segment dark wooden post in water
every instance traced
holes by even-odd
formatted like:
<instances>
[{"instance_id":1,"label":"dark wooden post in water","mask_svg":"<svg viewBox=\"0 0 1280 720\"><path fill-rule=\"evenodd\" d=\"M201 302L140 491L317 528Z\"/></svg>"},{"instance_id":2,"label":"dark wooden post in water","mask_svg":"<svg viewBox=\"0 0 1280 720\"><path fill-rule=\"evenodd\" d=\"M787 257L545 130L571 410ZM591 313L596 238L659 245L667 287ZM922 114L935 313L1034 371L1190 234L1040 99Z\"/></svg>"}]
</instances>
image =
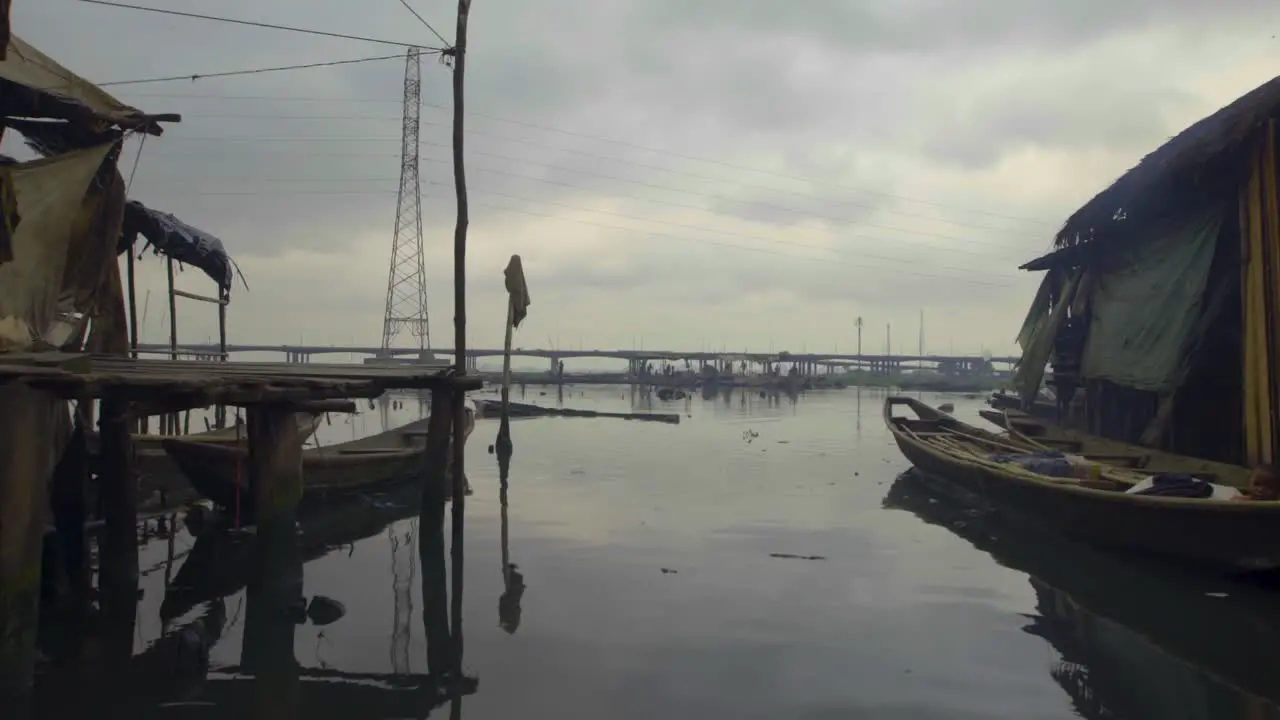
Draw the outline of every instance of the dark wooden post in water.
<instances>
[{"instance_id":1,"label":"dark wooden post in water","mask_svg":"<svg viewBox=\"0 0 1280 720\"><path fill-rule=\"evenodd\" d=\"M287 405L266 404L250 406L247 413L247 430L249 463L248 475L251 491L254 495L255 519L259 535L271 531L278 525L287 526L290 533L294 531L297 505L302 496L303 489L301 444L292 406Z\"/></svg>"},{"instance_id":2,"label":"dark wooden post in water","mask_svg":"<svg viewBox=\"0 0 1280 720\"><path fill-rule=\"evenodd\" d=\"M174 261L170 256L166 261L169 315L170 354L170 359L176 361L178 357L177 350L176 303L174 268ZM163 433L178 435L179 414L175 413L170 413L165 416Z\"/></svg>"},{"instance_id":3,"label":"dark wooden post in water","mask_svg":"<svg viewBox=\"0 0 1280 720\"><path fill-rule=\"evenodd\" d=\"M225 363L228 359L227 350L227 310L230 299L230 290L220 288L218 297L219 301L218 312L220 361ZM215 413L216 428L224 428L226 424L226 405L218 404Z\"/></svg>"},{"instance_id":4,"label":"dark wooden post in water","mask_svg":"<svg viewBox=\"0 0 1280 720\"><path fill-rule=\"evenodd\" d=\"M76 409L72 434L54 473L51 503L58 546L67 583L66 600L59 609L69 631L68 636L78 643L87 618L91 578L88 538L85 528L88 512L86 493L89 470L88 461L87 430L90 424L85 407L89 401L81 401Z\"/></svg>"},{"instance_id":5,"label":"dark wooden post in water","mask_svg":"<svg viewBox=\"0 0 1280 720\"><path fill-rule=\"evenodd\" d=\"M453 423L451 393L448 389L434 389L432 395L419 518L419 552L422 571L423 622L427 645L428 673L438 681L446 677L452 667L444 535L443 530L449 462L451 428Z\"/></svg>"},{"instance_id":6,"label":"dark wooden post in water","mask_svg":"<svg viewBox=\"0 0 1280 720\"><path fill-rule=\"evenodd\" d=\"M128 407L124 398L113 392L102 397L99 416L99 469L97 481L100 489L105 524L99 557L99 588L106 630L103 644L109 668L124 668L132 653L139 580L137 524L137 483L132 473L133 439L128 426Z\"/></svg>"},{"instance_id":7,"label":"dark wooden post in water","mask_svg":"<svg viewBox=\"0 0 1280 720\"><path fill-rule=\"evenodd\" d=\"M466 256L469 213L464 164L464 77L467 49L467 25L471 0L458 0L455 41L452 53L454 66L453 87L452 151L457 212L454 239L455 363L459 374L466 373ZM453 412L452 472L453 493L451 553L452 559L452 621L453 679L451 716L460 717L463 645L462 610L463 604L464 568L465 476L464 472L465 424L465 394L456 390L452 398Z\"/></svg>"},{"instance_id":8,"label":"dark wooden post in water","mask_svg":"<svg viewBox=\"0 0 1280 720\"><path fill-rule=\"evenodd\" d=\"M293 655L294 627L285 611L302 599L303 574L295 530L297 505L303 494L301 442L292 406L277 404L250 405L247 413L248 477L254 500L256 529L252 572L246 594L248 604L241 664L254 671L254 718L292 717L298 702L298 667Z\"/></svg>"},{"instance_id":9,"label":"dark wooden post in water","mask_svg":"<svg viewBox=\"0 0 1280 720\"><path fill-rule=\"evenodd\" d=\"M0 704L5 716L18 718L28 711L34 666L37 618L42 564L42 540L46 519L46 486L55 464L53 439L50 435L56 412L66 412L64 403L51 395L15 385L0 388L0 465Z\"/></svg>"}]
</instances>

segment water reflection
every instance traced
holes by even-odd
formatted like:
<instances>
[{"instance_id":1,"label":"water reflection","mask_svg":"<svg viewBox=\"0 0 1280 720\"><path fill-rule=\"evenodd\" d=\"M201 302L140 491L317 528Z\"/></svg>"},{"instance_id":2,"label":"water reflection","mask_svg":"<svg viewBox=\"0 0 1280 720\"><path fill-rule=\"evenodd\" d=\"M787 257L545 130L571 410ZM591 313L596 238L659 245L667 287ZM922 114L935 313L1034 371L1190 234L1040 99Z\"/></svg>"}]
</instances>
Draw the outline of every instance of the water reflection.
<instances>
[{"instance_id":1,"label":"water reflection","mask_svg":"<svg viewBox=\"0 0 1280 720\"><path fill-rule=\"evenodd\" d=\"M996 514L962 507L931 489L927 481L912 471L898 477L882 502L885 508L906 510L932 525L942 526L989 554L1002 565L1028 574L1037 604L1022 631L1043 638L1062 655L1046 669L1070 699L1077 713L1089 720L1106 718L1188 720L1247 717L1253 720L1280 720L1279 690L1271 672L1280 658L1279 614L1268 597L1252 588L1156 567L1142 566L1057 538L1006 526ZM1243 636L1251 639L1246 650L1239 641Z\"/></svg>"},{"instance_id":2,"label":"water reflection","mask_svg":"<svg viewBox=\"0 0 1280 720\"><path fill-rule=\"evenodd\" d=\"M524 579L516 564L510 560L508 499L511 453L509 447L507 452L498 452L499 471L500 533L501 568L503 583L503 591L499 598L498 605L499 626L509 634L515 634L519 626L521 618L521 602L525 589Z\"/></svg>"},{"instance_id":3,"label":"water reflection","mask_svg":"<svg viewBox=\"0 0 1280 720\"><path fill-rule=\"evenodd\" d=\"M138 712L155 717L231 717L240 715L283 720L293 718L394 718L423 717L449 700L443 676L411 672L413 584L418 568L417 521L395 525L418 514L422 494L415 482L372 496L357 496L310 509L293 524L258 529L253 533L224 531L208 518L191 524L202 530L166 589L158 612L165 624L194 614L197 618L168 633L132 661L141 686L154 691L131 693ZM318 668L303 668L294 654L299 625L326 626L339 621L346 612L341 598L304 594L304 564L335 551L342 551L385 530L388 534L392 566L391 673L365 673L337 670L320 661ZM243 620L240 663L209 672L209 652L225 630ZM447 623L443 640L427 633L428 653L448 651ZM243 590L228 620L229 601ZM475 683L462 683L463 693L474 692Z\"/></svg>"}]
</instances>

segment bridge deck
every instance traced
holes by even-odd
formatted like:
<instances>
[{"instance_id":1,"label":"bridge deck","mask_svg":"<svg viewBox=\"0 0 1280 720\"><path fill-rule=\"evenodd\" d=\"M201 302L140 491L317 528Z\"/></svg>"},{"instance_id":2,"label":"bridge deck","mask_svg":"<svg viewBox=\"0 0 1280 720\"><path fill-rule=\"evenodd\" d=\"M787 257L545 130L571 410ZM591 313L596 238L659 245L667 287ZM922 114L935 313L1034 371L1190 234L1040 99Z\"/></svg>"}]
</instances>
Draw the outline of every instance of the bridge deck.
<instances>
[{"instance_id":1,"label":"bridge deck","mask_svg":"<svg viewBox=\"0 0 1280 720\"><path fill-rule=\"evenodd\" d=\"M325 399L378 397L388 390L448 388L462 390L479 389L480 378L450 375L445 363L383 366L340 364L320 364L213 362L127 358L65 353L0 353L0 383L21 383L69 398L100 398L107 394L118 394L130 400L153 401L183 397L191 407L215 404L242 405L269 402L302 402Z\"/></svg>"}]
</instances>

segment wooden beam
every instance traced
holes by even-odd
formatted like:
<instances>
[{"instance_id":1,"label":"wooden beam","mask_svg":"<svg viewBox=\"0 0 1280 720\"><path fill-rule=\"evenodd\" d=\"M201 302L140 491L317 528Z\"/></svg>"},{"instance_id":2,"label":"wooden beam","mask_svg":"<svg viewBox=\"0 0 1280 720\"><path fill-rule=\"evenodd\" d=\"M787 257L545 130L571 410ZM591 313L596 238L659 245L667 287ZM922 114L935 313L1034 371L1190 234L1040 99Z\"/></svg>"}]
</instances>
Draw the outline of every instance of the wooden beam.
<instances>
[{"instance_id":1,"label":"wooden beam","mask_svg":"<svg viewBox=\"0 0 1280 720\"><path fill-rule=\"evenodd\" d=\"M211 297L176 289L172 291L174 295L185 298L218 305L226 305L230 300Z\"/></svg>"}]
</instances>

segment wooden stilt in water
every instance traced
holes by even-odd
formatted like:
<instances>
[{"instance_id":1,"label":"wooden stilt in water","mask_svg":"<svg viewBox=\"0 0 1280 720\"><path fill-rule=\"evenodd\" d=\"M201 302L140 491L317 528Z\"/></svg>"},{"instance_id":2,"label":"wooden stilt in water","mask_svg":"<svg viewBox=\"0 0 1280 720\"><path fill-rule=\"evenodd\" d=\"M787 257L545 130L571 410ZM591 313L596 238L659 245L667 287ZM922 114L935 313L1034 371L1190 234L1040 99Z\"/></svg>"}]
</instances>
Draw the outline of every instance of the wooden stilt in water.
<instances>
[{"instance_id":1,"label":"wooden stilt in water","mask_svg":"<svg viewBox=\"0 0 1280 720\"><path fill-rule=\"evenodd\" d=\"M500 426L496 446L496 451L500 464L505 461L508 465L514 448L510 436L509 413L509 395L511 380L511 355L514 329L520 324L526 315L530 300L527 284L523 272L521 258L513 254L504 273L504 282L508 295L507 319L504 342L503 384L501 390L501 403ZM506 478L504 474L501 478L502 488L506 487Z\"/></svg>"},{"instance_id":2,"label":"wooden stilt in water","mask_svg":"<svg viewBox=\"0 0 1280 720\"><path fill-rule=\"evenodd\" d=\"M77 644L87 621L91 581L88 536L84 529L88 514L86 493L89 470L88 463L87 424L83 401L76 410L72 434L54 473L51 501L58 548L66 581L66 595L59 607L61 620L67 631L66 636Z\"/></svg>"},{"instance_id":3,"label":"wooden stilt in water","mask_svg":"<svg viewBox=\"0 0 1280 720\"><path fill-rule=\"evenodd\" d=\"M101 401L99 416L99 469L97 481L100 489L105 525L99 557L99 588L106 630L103 643L109 666L122 667L132 655L133 637L139 581L137 523L137 483L132 471L133 441L127 425L127 404L123 398L108 394Z\"/></svg>"},{"instance_id":4,"label":"wooden stilt in water","mask_svg":"<svg viewBox=\"0 0 1280 720\"><path fill-rule=\"evenodd\" d=\"M298 665L294 656L295 625L289 614L303 611L303 570L296 537L297 506L303 493L301 444L292 406L260 405L248 409L249 484L255 500L256 526L253 566L246 595L248 605L241 662L254 671L254 718L293 717L299 700Z\"/></svg>"},{"instance_id":5,"label":"wooden stilt in water","mask_svg":"<svg viewBox=\"0 0 1280 720\"><path fill-rule=\"evenodd\" d=\"M219 340L220 361L227 362L227 309L230 299L228 289L220 289L219 294L220 303L218 308ZM226 405L218 405L215 412L216 427L220 429L226 427Z\"/></svg>"},{"instance_id":6,"label":"wooden stilt in water","mask_svg":"<svg viewBox=\"0 0 1280 720\"><path fill-rule=\"evenodd\" d=\"M20 718L30 711L30 695L33 678L42 557L42 539L46 521L46 485L54 468L56 458L52 434L55 427L55 413L65 410L65 404L51 395L13 384L0 389L0 406L6 411L0 414L0 705L6 717Z\"/></svg>"},{"instance_id":7,"label":"wooden stilt in water","mask_svg":"<svg viewBox=\"0 0 1280 720\"><path fill-rule=\"evenodd\" d=\"M496 453L501 457L510 458L513 448L510 435L509 414L509 398L511 379L511 359L514 325L514 300L509 297L504 342L503 369L501 392L501 405L500 424L496 444Z\"/></svg>"},{"instance_id":8,"label":"wooden stilt in water","mask_svg":"<svg viewBox=\"0 0 1280 720\"><path fill-rule=\"evenodd\" d=\"M450 438L453 420L451 394L448 390L433 390L422 482L421 504L419 514L419 553L422 572L423 623L427 644L427 659L428 673L439 681L446 678L451 668L451 655L444 533L444 515L448 477Z\"/></svg>"},{"instance_id":9,"label":"wooden stilt in water","mask_svg":"<svg viewBox=\"0 0 1280 720\"><path fill-rule=\"evenodd\" d=\"M166 260L169 315L170 357L174 361L178 360L177 345L176 312L176 302L174 260L170 256ZM178 413L170 413L166 415L164 434L178 435L179 417Z\"/></svg>"},{"instance_id":10,"label":"wooden stilt in water","mask_svg":"<svg viewBox=\"0 0 1280 720\"><path fill-rule=\"evenodd\" d=\"M254 494L256 521L260 533L274 524L287 524L291 533L294 529L297 505L302 496L303 488L301 445L293 408L289 406L259 405L248 408L247 425L249 457L249 487Z\"/></svg>"},{"instance_id":11,"label":"wooden stilt in water","mask_svg":"<svg viewBox=\"0 0 1280 720\"><path fill-rule=\"evenodd\" d=\"M458 0L454 46L451 50L453 65L452 161L457 208L454 241L454 266L455 364L458 374L466 374L466 258L469 211L464 164L464 78L467 50L467 30L471 0ZM451 541L452 577L451 638L452 651L451 718L461 717L463 642L462 616L464 580L464 538L466 487L464 453L466 434L462 431L465 423L465 394L456 390L452 396L454 434L452 438L453 456L452 536Z\"/></svg>"}]
</instances>

